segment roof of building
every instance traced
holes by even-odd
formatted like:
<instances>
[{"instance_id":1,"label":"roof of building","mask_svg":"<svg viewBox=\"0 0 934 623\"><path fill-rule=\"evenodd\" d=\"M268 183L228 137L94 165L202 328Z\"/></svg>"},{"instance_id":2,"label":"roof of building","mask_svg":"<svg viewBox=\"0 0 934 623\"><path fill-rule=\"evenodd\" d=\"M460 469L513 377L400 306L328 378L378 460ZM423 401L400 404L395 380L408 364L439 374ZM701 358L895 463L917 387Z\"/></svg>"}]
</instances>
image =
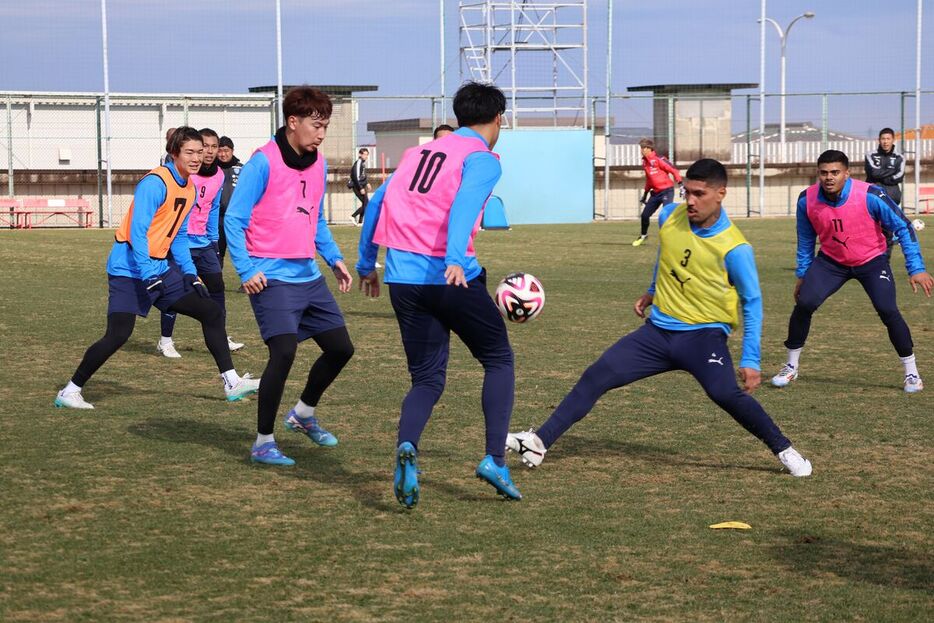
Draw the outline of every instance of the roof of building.
<instances>
[{"instance_id":1,"label":"roof of building","mask_svg":"<svg viewBox=\"0 0 934 623\"><path fill-rule=\"evenodd\" d=\"M367 131L374 132L388 132L423 131L431 132L439 120L433 122L431 118L421 117L417 118L399 119L367 122ZM562 128L578 128L583 126L580 119L573 117L560 117L556 119L552 117L528 117L520 119L519 129L532 127L539 128L555 127ZM591 127L604 128L604 117L592 120ZM450 119L447 123L456 127L456 120Z\"/></svg>"},{"instance_id":2,"label":"roof of building","mask_svg":"<svg viewBox=\"0 0 934 623\"><path fill-rule=\"evenodd\" d=\"M323 91L331 96L340 97L351 97L354 92L370 92L378 90L378 86L374 85L308 85ZM275 93L277 90L277 85L269 86L257 86L248 88L250 93ZM296 86L302 85L283 85L283 93Z\"/></svg>"},{"instance_id":3,"label":"roof of building","mask_svg":"<svg viewBox=\"0 0 934 623\"><path fill-rule=\"evenodd\" d=\"M797 122L795 123L786 123L786 141L790 142L799 141L822 141L822 130L809 122ZM781 141L780 124L776 123L765 123L764 140L768 142L777 142ZM839 141L850 141L867 140L866 137L853 135L828 129L827 136L828 140ZM731 142L747 142L747 132L741 132L732 135ZM759 127L754 127L749 133L749 141L759 141Z\"/></svg>"},{"instance_id":4,"label":"roof of building","mask_svg":"<svg viewBox=\"0 0 934 623\"><path fill-rule=\"evenodd\" d=\"M758 88L759 83L702 83L700 84L674 84L633 86L626 89L630 92L636 92L651 91L657 94L676 94L699 93L722 92L729 92L733 90Z\"/></svg>"}]
</instances>

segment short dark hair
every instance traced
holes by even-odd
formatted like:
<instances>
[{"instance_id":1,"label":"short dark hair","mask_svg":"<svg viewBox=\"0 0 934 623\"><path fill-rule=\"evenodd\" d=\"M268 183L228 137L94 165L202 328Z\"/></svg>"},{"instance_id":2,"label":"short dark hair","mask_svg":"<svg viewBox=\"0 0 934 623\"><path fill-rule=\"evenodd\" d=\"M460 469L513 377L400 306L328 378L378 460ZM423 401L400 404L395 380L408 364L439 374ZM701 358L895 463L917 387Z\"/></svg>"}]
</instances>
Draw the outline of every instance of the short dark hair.
<instances>
[{"instance_id":1,"label":"short dark hair","mask_svg":"<svg viewBox=\"0 0 934 623\"><path fill-rule=\"evenodd\" d=\"M893 136L894 139L895 134L894 130L888 127L886 127L881 130L880 129L879 135L880 139L884 134L889 134Z\"/></svg>"},{"instance_id":2,"label":"short dark hair","mask_svg":"<svg viewBox=\"0 0 934 623\"><path fill-rule=\"evenodd\" d=\"M645 148L654 149L655 145L653 140L647 138L643 138L638 142L640 149Z\"/></svg>"},{"instance_id":3,"label":"short dark hair","mask_svg":"<svg viewBox=\"0 0 934 623\"><path fill-rule=\"evenodd\" d=\"M369 152L368 148L364 147L362 147L358 150L358 154L369 153Z\"/></svg>"},{"instance_id":4,"label":"short dark hair","mask_svg":"<svg viewBox=\"0 0 934 623\"><path fill-rule=\"evenodd\" d=\"M217 132L210 128L202 128L199 132L202 137L210 137L219 138Z\"/></svg>"},{"instance_id":5,"label":"short dark hair","mask_svg":"<svg viewBox=\"0 0 934 623\"><path fill-rule=\"evenodd\" d=\"M496 119L497 115L504 113L506 109L506 98L502 91L493 85L471 81L462 85L457 91L453 99L453 109L459 125L463 127L488 123Z\"/></svg>"},{"instance_id":6,"label":"short dark hair","mask_svg":"<svg viewBox=\"0 0 934 623\"><path fill-rule=\"evenodd\" d=\"M177 128L168 141L166 145L166 152L174 156L180 155L181 148L184 143L191 140L199 142L203 144L203 140L200 132L194 128L189 126L183 126Z\"/></svg>"},{"instance_id":7,"label":"short dark hair","mask_svg":"<svg viewBox=\"0 0 934 623\"><path fill-rule=\"evenodd\" d=\"M438 136L439 132L443 131L454 132L455 128L447 124L439 124L433 131L433 137L435 140Z\"/></svg>"},{"instance_id":8,"label":"short dark hair","mask_svg":"<svg viewBox=\"0 0 934 623\"><path fill-rule=\"evenodd\" d=\"M848 169L849 165L849 159L844 152L837 150L825 150L819 157L817 161L818 166L822 164L841 163Z\"/></svg>"},{"instance_id":9,"label":"short dark hair","mask_svg":"<svg viewBox=\"0 0 934 623\"><path fill-rule=\"evenodd\" d=\"M307 117L317 117L323 119L330 119L333 107L330 97L322 91L306 85L291 88L283 98L283 113L286 118L293 116L302 118Z\"/></svg>"},{"instance_id":10,"label":"short dark hair","mask_svg":"<svg viewBox=\"0 0 934 623\"><path fill-rule=\"evenodd\" d=\"M234 148L234 143L231 138L226 136L222 136L219 140L219 147L227 147L233 150Z\"/></svg>"},{"instance_id":11,"label":"short dark hair","mask_svg":"<svg viewBox=\"0 0 934 623\"><path fill-rule=\"evenodd\" d=\"M686 179L696 181L702 181L711 186L718 187L723 187L727 186L728 178L727 171L723 164L714 159L706 158L695 162L690 166L685 175Z\"/></svg>"}]
</instances>

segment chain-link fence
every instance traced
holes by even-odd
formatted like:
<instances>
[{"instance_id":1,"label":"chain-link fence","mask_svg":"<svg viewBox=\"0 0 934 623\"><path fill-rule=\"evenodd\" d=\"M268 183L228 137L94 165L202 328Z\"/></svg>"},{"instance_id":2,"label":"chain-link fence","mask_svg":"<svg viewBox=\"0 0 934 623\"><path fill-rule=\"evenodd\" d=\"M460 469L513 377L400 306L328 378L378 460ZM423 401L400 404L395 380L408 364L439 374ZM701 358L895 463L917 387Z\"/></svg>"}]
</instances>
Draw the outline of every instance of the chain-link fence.
<instances>
[{"instance_id":1,"label":"chain-link fence","mask_svg":"<svg viewBox=\"0 0 934 623\"><path fill-rule=\"evenodd\" d=\"M764 148L760 157L758 93L738 94L726 88L718 92L678 94L619 94L610 97L609 131L605 130L607 111L603 98L591 98L586 116L520 119L518 131L560 127L587 127L594 132L595 216L599 218L636 218L643 184L639 139L651 137L659 151L682 169L701 156L717 158L729 166L732 192L726 206L734 214L790 215L798 192L813 181L816 157L827 148L841 149L850 157L853 176L862 177L863 156L876 148L879 129L890 127L896 131L896 145L908 162L904 196L909 210L927 208L916 203L914 126L915 98L912 92L788 94L785 98L785 121L782 125L781 95L766 94ZM136 182L163 156L166 129L183 125L210 127L235 141L235 155L245 161L276 129L276 101L273 93L231 96L115 95L110 98L110 139L108 145L103 97L96 94L0 93L0 193L19 198L49 197L86 199L92 207L94 225L117 226L128 208ZM330 165L326 215L331 222L346 223L359 202L346 183L360 147L368 147L369 182L374 189L397 164L404 149L430 140L433 128L443 121L456 125L449 101L436 96L390 97L344 93L334 96L334 111L323 151ZM922 119L921 160L934 161L934 128L930 114ZM113 188L109 203L106 183L108 146ZM921 169L921 187L934 184L929 167ZM46 225L71 225L75 220L64 217L45 220ZM534 163L521 163L534 175Z\"/></svg>"}]
</instances>

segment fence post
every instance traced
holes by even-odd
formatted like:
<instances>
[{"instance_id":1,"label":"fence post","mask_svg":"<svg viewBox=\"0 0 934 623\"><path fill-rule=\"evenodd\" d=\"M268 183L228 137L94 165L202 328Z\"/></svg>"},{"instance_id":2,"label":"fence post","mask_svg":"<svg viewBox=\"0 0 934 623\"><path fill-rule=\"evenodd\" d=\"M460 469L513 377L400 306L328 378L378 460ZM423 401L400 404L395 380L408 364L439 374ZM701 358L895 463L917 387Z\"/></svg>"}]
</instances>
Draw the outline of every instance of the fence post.
<instances>
[{"instance_id":1,"label":"fence post","mask_svg":"<svg viewBox=\"0 0 934 623\"><path fill-rule=\"evenodd\" d=\"M14 182L13 155L13 142L12 119L12 96L8 94L6 105L7 119L8 169L8 195L13 198L15 189ZM12 223L12 217L10 222Z\"/></svg>"},{"instance_id":2,"label":"fence post","mask_svg":"<svg viewBox=\"0 0 934 623\"><path fill-rule=\"evenodd\" d=\"M821 145L821 152L826 151L827 147L828 137L829 109L828 94L823 92L822 98Z\"/></svg>"},{"instance_id":3,"label":"fence post","mask_svg":"<svg viewBox=\"0 0 934 623\"><path fill-rule=\"evenodd\" d=\"M189 121L189 98L185 97L183 100L183 111L184 125L188 127Z\"/></svg>"},{"instance_id":4,"label":"fence post","mask_svg":"<svg viewBox=\"0 0 934 623\"><path fill-rule=\"evenodd\" d=\"M673 95L668 95L667 118L667 131L668 153L669 158L673 164L676 164L677 160L675 152L674 137L674 109L675 101Z\"/></svg>"},{"instance_id":5,"label":"fence post","mask_svg":"<svg viewBox=\"0 0 934 623\"><path fill-rule=\"evenodd\" d=\"M748 93L746 96L746 190L747 204L746 217L749 218L752 212L751 203L752 165L751 160L752 156L751 151L751 97Z\"/></svg>"},{"instance_id":6,"label":"fence post","mask_svg":"<svg viewBox=\"0 0 934 623\"><path fill-rule=\"evenodd\" d=\"M102 182L103 175L102 166L103 162L102 143L101 101L101 97L97 96L96 101L97 141L97 153L98 159L97 176L99 211L98 217L99 228L103 228L104 224L103 211L104 204Z\"/></svg>"}]
</instances>

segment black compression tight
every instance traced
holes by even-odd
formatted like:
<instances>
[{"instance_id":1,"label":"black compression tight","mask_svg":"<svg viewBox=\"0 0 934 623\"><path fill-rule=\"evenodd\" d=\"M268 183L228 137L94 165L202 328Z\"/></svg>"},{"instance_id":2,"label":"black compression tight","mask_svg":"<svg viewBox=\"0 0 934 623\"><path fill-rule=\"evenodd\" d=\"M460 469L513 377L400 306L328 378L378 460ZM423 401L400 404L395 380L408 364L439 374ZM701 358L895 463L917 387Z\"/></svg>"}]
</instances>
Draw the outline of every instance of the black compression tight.
<instances>
[{"instance_id":1,"label":"black compression tight","mask_svg":"<svg viewBox=\"0 0 934 623\"><path fill-rule=\"evenodd\" d=\"M225 294L225 286L222 273L208 273L199 275L208 290L210 297L221 309L224 313L224 318L226 321ZM168 313L163 313L161 317L161 335L169 339L173 336L177 315L173 310Z\"/></svg>"},{"instance_id":2,"label":"black compression tight","mask_svg":"<svg viewBox=\"0 0 934 623\"><path fill-rule=\"evenodd\" d=\"M258 432L265 435L272 434L286 381L297 351L298 337L295 333L271 337L266 343L269 350L269 360L262 376L258 396ZM311 406L316 406L326 388L330 385L353 355L354 349L346 327L340 327L312 337L322 350L321 354L311 367L306 384L301 396L302 401Z\"/></svg>"},{"instance_id":3,"label":"black compression tight","mask_svg":"<svg viewBox=\"0 0 934 623\"><path fill-rule=\"evenodd\" d=\"M200 297L196 292L190 292L171 306L171 311L191 317L201 322L206 345L214 358L220 372L233 369L232 359L228 348L222 310L210 299ZM88 348L72 379L75 384L82 387L101 366L126 343L133 331L136 319L135 313L115 312L108 315L105 335Z\"/></svg>"}]
</instances>

